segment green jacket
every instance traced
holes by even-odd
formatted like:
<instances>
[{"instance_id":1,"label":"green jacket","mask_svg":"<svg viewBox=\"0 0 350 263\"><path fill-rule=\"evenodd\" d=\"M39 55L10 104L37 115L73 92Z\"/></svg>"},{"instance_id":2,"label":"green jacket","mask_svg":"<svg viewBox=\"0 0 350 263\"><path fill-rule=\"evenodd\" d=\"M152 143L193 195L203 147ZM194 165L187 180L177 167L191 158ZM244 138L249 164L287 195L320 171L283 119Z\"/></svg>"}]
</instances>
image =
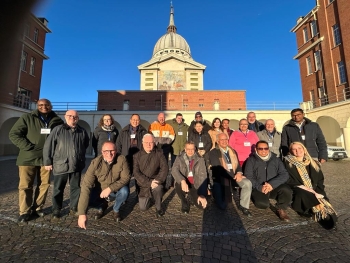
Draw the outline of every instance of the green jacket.
<instances>
[{"instance_id":1,"label":"green jacket","mask_svg":"<svg viewBox=\"0 0 350 263\"><path fill-rule=\"evenodd\" d=\"M179 155L184 149L185 144L187 140L187 134L189 126L184 122L184 119L179 125L176 121L176 119L173 119L169 124L173 127L175 134L175 139L172 144L172 153L175 155ZM179 132L182 132L182 135L179 135Z\"/></svg>"},{"instance_id":2,"label":"green jacket","mask_svg":"<svg viewBox=\"0 0 350 263\"><path fill-rule=\"evenodd\" d=\"M129 166L126 159L123 155L117 155L114 161L110 164L105 162L102 155L101 155L94 159L93 159L88 169L85 174L81 187L81 189L78 206L78 215L85 215L88 207L90 194L91 190L95 184L99 184L102 190L106 189L108 186L112 192L116 192L129 183L130 177L130 173Z\"/></svg>"},{"instance_id":3,"label":"green jacket","mask_svg":"<svg viewBox=\"0 0 350 263\"><path fill-rule=\"evenodd\" d=\"M9 132L9 138L13 144L19 148L19 153L16 164L19 166L43 166L43 149L45 141L49 134L41 134L41 129L46 126L44 121L40 117L38 109L33 111L25 114L20 117ZM55 127L63 123L62 119L56 115L56 113L52 111L48 116L49 120L47 127L51 129L51 131Z\"/></svg>"}]
</instances>

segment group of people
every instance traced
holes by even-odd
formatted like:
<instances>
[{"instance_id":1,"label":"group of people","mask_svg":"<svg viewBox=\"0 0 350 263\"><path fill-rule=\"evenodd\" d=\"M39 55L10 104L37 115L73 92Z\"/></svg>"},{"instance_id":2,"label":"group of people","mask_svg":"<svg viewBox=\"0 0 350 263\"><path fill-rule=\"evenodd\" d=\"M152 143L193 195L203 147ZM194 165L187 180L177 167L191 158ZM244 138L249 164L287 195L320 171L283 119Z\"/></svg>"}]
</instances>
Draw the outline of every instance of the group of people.
<instances>
[{"instance_id":1,"label":"group of people","mask_svg":"<svg viewBox=\"0 0 350 263\"><path fill-rule=\"evenodd\" d=\"M145 212L151 205L151 199L154 199L157 218L165 215L161 205L168 174L171 168L172 184L181 202L181 213L189 213L191 204L203 210L207 207L208 196L212 195L217 206L224 211L232 201L232 191L239 191L239 208L245 216L252 217L249 207L251 199L257 208L265 209L271 206L270 199L276 199L275 208L280 219L287 222L291 221L286 211L289 206L302 216L312 217L328 229L335 227L337 216L324 190L324 177L320 165L327 160L327 148L325 139L319 126L305 117L301 109L291 110L291 119L284 127L282 133L278 132L272 119L268 119L264 124L257 121L254 112L249 112L247 118L241 119L237 131L229 128L229 119L214 118L211 125L204 120L201 112L197 112L191 124L187 125L181 113L167 123L164 113L159 113L156 121L150 124L147 129L140 124L140 115L131 114L130 123L120 131L114 126L114 118L109 114L104 114L93 134L92 143L96 156L91 162L81 183L81 173L85 166L85 154L90 141L86 131L78 124L79 116L77 111L70 110L65 113L65 124L52 109L51 101L41 98L37 104L37 109L20 117L9 133L9 138L20 150L17 160L19 171L19 222L27 222L33 216L45 216L43 208L50 183L50 171L53 175L52 219L60 218L63 205L63 193L68 180L70 185L70 214L78 216L78 225L82 228L86 229L87 211L90 206L96 208L92 217L96 219L103 217L109 202L114 201L112 214L116 222L122 220L119 209L129 196L129 182L133 176L140 210ZM33 198L33 185L36 177L37 185Z\"/></svg>"}]
</instances>

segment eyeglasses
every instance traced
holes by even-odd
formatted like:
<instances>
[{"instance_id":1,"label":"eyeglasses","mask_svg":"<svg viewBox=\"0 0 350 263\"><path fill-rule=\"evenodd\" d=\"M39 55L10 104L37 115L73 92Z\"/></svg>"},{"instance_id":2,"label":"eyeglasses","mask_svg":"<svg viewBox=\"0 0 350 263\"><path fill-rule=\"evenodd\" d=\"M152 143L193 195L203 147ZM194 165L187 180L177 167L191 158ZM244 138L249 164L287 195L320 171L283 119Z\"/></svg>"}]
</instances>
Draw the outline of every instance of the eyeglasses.
<instances>
[{"instance_id":1,"label":"eyeglasses","mask_svg":"<svg viewBox=\"0 0 350 263\"><path fill-rule=\"evenodd\" d=\"M49 104L36 104L40 107L46 106L47 107L51 107L51 105Z\"/></svg>"},{"instance_id":2,"label":"eyeglasses","mask_svg":"<svg viewBox=\"0 0 350 263\"><path fill-rule=\"evenodd\" d=\"M113 154L117 151L115 150L103 150L102 153L105 154L110 153L108 154Z\"/></svg>"},{"instance_id":3,"label":"eyeglasses","mask_svg":"<svg viewBox=\"0 0 350 263\"><path fill-rule=\"evenodd\" d=\"M248 124L238 124L241 126L248 126Z\"/></svg>"},{"instance_id":4,"label":"eyeglasses","mask_svg":"<svg viewBox=\"0 0 350 263\"><path fill-rule=\"evenodd\" d=\"M270 149L267 147L265 148L258 148L256 149L261 151L264 150L266 151Z\"/></svg>"},{"instance_id":5,"label":"eyeglasses","mask_svg":"<svg viewBox=\"0 0 350 263\"><path fill-rule=\"evenodd\" d=\"M70 115L65 115L66 117L71 118L78 119L80 117L76 116Z\"/></svg>"}]
</instances>

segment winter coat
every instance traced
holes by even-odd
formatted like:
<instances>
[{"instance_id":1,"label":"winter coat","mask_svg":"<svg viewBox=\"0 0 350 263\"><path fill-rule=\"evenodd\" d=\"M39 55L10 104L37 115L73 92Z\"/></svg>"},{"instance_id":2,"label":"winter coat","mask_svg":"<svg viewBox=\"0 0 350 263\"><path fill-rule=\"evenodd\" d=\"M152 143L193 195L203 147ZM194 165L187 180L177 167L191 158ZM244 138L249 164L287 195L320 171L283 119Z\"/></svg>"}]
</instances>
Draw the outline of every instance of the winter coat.
<instances>
[{"instance_id":1,"label":"winter coat","mask_svg":"<svg viewBox=\"0 0 350 263\"><path fill-rule=\"evenodd\" d=\"M261 131L265 129L265 125L262 123L256 120L254 123L249 123L248 121L248 129L257 133L257 132Z\"/></svg>"},{"instance_id":2,"label":"winter coat","mask_svg":"<svg viewBox=\"0 0 350 263\"><path fill-rule=\"evenodd\" d=\"M85 165L85 158L86 150L89 145L89 138L87 133L85 129L78 125L76 126L74 130L66 124L61 125L56 127L52 130L44 145L43 154L44 167L45 166L53 165L53 174L57 175L75 172L80 172L84 169Z\"/></svg>"},{"instance_id":3,"label":"winter coat","mask_svg":"<svg viewBox=\"0 0 350 263\"><path fill-rule=\"evenodd\" d=\"M21 116L16 122L12 128L9 133L9 138L13 144L19 148L19 153L16 164L19 166L43 166L43 149L45 141L49 134L41 134L41 129L46 127L45 122L41 118L38 110L34 110ZM57 116L55 112L51 111L48 115L48 119L49 121L47 127L51 129L51 133L53 128L64 123L61 118Z\"/></svg>"},{"instance_id":4,"label":"winter coat","mask_svg":"<svg viewBox=\"0 0 350 263\"><path fill-rule=\"evenodd\" d=\"M286 156L289 152L289 147L291 143L296 141L298 142L302 142L308 151L311 157L315 158L320 159L328 160L327 145L322 131L317 123L311 121L310 119L304 118L305 120L302 126L302 131L296 126L293 120L290 120L288 124L283 127L281 139L281 144L283 156ZM305 136L305 140L302 140L303 133Z\"/></svg>"},{"instance_id":5,"label":"winter coat","mask_svg":"<svg viewBox=\"0 0 350 263\"><path fill-rule=\"evenodd\" d=\"M99 127L96 127L93 133L92 142L92 146L94 150L95 154L95 158L96 157L99 155L101 155L102 146L104 142L109 141L115 143L118 137L119 133L119 132L116 127L111 131L107 131L103 130L101 126L97 126Z\"/></svg>"},{"instance_id":6,"label":"winter coat","mask_svg":"<svg viewBox=\"0 0 350 263\"><path fill-rule=\"evenodd\" d=\"M207 179L207 172L206 165L204 159L196 154L194 156L194 162L192 170L194 182L194 186L197 191L197 195L203 195L203 196L207 194L207 188L208 184ZM184 151L179 155L177 156L174 163L172 167L172 175L177 183L180 184L182 180L186 180L190 171L189 172L188 165L188 157Z\"/></svg>"},{"instance_id":7,"label":"winter coat","mask_svg":"<svg viewBox=\"0 0 350 263\"><path fill-rule=\"evenodd\" d=\"M160 124L157 120L149 126L148 131L149 133L153 134L155 141L155 143L158 149L162 149L164 155L168 154L172 151L171 145L175 138L175 133L173 128L170 124L166 123L164 123L164 125Z\"/></svg>"},{"instance_id":8,"label":"winter coat","mask_svg":"<svg viewBox=\"0 0 350 263\"><path fill-rule=\"evenodd\" d=\"M239 161L244 162L249 156L249 155L255 151L255 145L259 140L259 139L255 132L253 131L248 130L247 135L243 134L240 130L237 130L232 133L230 138L229 141L229 146L235 150L237 150L236 151L238 155ZM251 146L245 146L244 143L249 141L250 145Z\"/></svg>"},{"instance_id":9,"label":"winter coat","mask_svg":"<svg viewBox=\"0 0 350 263\"><path fill-rule=\"evenodd\" d=\"M154 147L152 151L148 153L143 149L134 155L133 162L133 174L136 180L138 185L140 186L140 190L139 197L151 197L151 184L154 178L156 180L162 185L165 181L169 170L167 161L164 156L163 152L155 147Z\"/></svg>"},{"instance_id":10,"label":"winter coat","mask_svg":"<svg viewBox=\"0 0 350 263\"><path fill-rule=\"evenodd\" d=\"M194 142L195 145L198 151L198 149L203 150L201 149L205 150L205 154L208 154L212 147L212 142L210 136L207 132L202 132L200 135L195 129L189 136L188 140ZM199 143L202 142L203 142L203 147L199 147Z\"/></svg>"},{"instance_id":11,"label":"winter coat","mask_svg":"<svg viewBox=\"0 0 350 263\"><path fill-rule=\"evenodd\" d=\"M130 177L130 173L128 164L125 157L121 155L117 155L114 160L110 165L104 160L102 154L92 161L84 176L81 187L80 198L79 196L78 213L80 215L85 215L88 207L90 194L91 190L95 184L99 184L101 189L103 190L109 187L111 190L111 192L116 192L129 183Z\"/></svg>"},{"instance_id":12,"label":"winter coat","mask_svg":"<svg viewBox=\"0 0 350 263\"><path fill-rule=\"evenodd\" d=\"M172 144L171 146L172 148L172 152L174 155L178 155L184 150L185 144L187 140L187 134L189 126L182 120L182 123L178 124L175 118L171 121L170 125L173 127L175 134L175 139Z\"/></svg>"},{"instance_id":13,"label":"winter coat","mask_svg":"<svg viewBox=\"0 0 350 263\"><path fill-rule=\"evenodd\" d=\"M266 161L262 160L255 152L247 159L245 167L244 174L252 183L252 188L257 190L261 192L265 182L269 183L275 190L279 186L287 182L289 178L289 175L282 161L272 152L270 159Z\"/></svg>"},{"instance_id":14,"label":"winter coat","mask_svg":"<svg viewBox=\"0 0 350 263\"><path fill-rule=\"evenodd\" d=\"M205 133L209 133L207 132L211 129L211 125L209 124L208 124L204 119L202 123L203 125L203 131L201 132ZM191 134L195 132L195 129L194 129L196 121L194 120L193 120L190 125L189 129L188 130L188 137L190 137L190 133Z\"/></svg>"},{"instance_id":15,"label":"winter coat","mask_svg":"<svg viewBox=\"0 0 350 263\"><path fill-rule=\"evenodd\" d=\"M276 130L273 137L270 137L267 130L264 130L257 133L259 140L263 140L269 143L269 147L270 151L276 154L277 158L281 156L281 133L277 131ZM271 147L270 145L271 143L272 145Z\"/></svg>"}]
</instances>

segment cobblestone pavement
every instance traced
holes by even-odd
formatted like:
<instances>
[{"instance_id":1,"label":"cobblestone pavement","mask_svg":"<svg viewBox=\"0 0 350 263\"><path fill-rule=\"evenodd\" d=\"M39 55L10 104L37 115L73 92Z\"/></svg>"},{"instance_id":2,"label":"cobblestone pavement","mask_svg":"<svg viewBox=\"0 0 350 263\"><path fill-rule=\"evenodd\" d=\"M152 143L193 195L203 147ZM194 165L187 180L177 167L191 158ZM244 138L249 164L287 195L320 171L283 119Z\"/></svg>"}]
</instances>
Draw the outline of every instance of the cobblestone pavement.
<instances>
[{"instance_id":1,"label":"cobblestone pavement","mask_svg":"<svg viewBox=\"0 0 350 263\"><path fill-rule=\"evenodd\" d=\"M330 161L322 167L326 176L326 190L333 206L337 209L339 217L337 230L326 231L317 223L300 217L289 208L288 212L292 220L289 224L281 222L271 209L258 210L251 203L252 218L247 218L237 211L236 204L231 205L226 212L221 211L210 201L209 206L204 212L192 207L189 215L183 215L180 211L180 202L173 189L169 190L164 197L163 206L167 213L161 218L156 218L154 206L146 212L140 212L135 196L133 185L126 204L120 209L124 220L119 223L113 221L111 213L106 214L101 220L89 220L87 231L77 228L77 218L69 215L69 197L65 194L65 215L57 222L51 221L51 186L45 210L47 216L34 219L25 224L17 224L18 212L18 174L15 160L0 161L0 262L328 262L350 262L350 211L349 207L350 161ZM235 204L238 196L234 196Z\"/></svg>"}]
</instances>

